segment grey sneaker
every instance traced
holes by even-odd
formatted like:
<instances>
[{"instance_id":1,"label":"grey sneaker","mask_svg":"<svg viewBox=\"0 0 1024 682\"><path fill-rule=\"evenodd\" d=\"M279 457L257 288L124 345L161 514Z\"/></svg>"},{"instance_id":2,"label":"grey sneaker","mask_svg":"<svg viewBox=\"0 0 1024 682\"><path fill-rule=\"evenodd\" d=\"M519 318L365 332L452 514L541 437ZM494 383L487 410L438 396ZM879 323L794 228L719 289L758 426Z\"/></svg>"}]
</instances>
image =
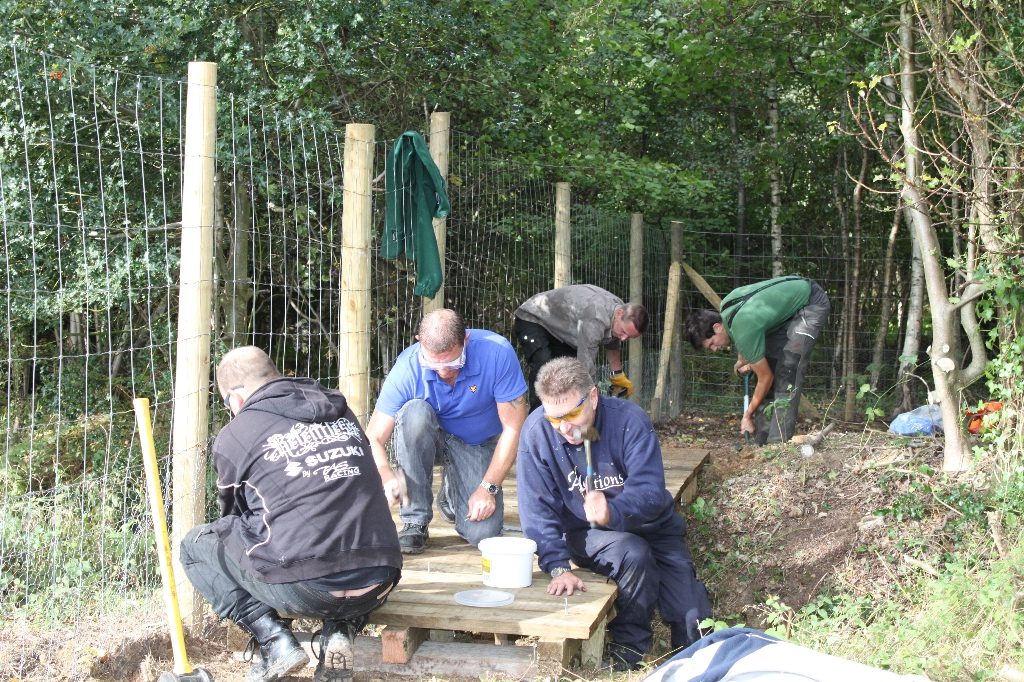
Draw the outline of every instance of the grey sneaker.
<instances>
[{"instance_id":1,"label":"grey sneaker","mask_svg":"<svg viewBox=\"0 0 1024 682\"><path fill-rule=\"evenodd\" d=\"M399 531L398 535L401 552L405 554L419 554L423 552L429 535L426 527L422 525L411 523L406 523L403 528Z\"/></svg>"},{"instance_id":2,"label":"grey sneaker","mask_svg":"<svg viewBox=\"0 0 1024 682\"><path fill-rule=\"evenodd\" d=\"M436 506L443 519L449 523L455 524L455 513L449 491L449 484L448 477L442 472L441 485L436 500Z\"/></svg>"}]
</instances>

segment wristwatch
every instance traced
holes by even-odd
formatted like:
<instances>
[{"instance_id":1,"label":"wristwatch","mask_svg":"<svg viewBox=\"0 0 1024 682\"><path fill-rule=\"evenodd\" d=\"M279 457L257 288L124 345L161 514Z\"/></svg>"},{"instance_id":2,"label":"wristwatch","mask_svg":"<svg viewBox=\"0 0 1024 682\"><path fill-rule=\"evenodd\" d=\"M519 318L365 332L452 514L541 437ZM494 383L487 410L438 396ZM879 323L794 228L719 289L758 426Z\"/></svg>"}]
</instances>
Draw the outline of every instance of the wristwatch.
<instances>
[{"instance_id":1,"label":"wristwatch","mask_svg":"<svg viewBox=\"0 0 1024 682\"><path fill-rule=\"evenodd\" d=\"M500 486L488 482L485 480L480 483L480 487L484 488L491 496L496 496L500 490Z\"/></svg>"},{"instance_id":2,"label":"wristwatch","mask_svg":"<svg viewBox=\"0 0 1024 682\"><path fill-rule=\"evenodd\" d=\"M552 579L557 578L563 574L571 571L571 567L556 567L550 570L550 575Z\"/></svg>"}]
</instances>

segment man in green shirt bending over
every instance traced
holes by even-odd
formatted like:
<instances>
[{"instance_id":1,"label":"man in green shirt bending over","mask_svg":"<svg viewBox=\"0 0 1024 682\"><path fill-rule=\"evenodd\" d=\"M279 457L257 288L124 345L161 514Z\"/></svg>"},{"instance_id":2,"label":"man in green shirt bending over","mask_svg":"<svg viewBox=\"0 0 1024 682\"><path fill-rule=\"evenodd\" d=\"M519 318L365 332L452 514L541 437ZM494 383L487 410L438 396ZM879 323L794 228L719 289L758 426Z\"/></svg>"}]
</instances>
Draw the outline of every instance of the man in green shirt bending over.
<instances>
[{"instance_id":1,"label":"man in green shirt bending over","mask_svg":"<svg viewBox=\"0 0 1024 682\"><path fill-rule=\"evenodd\" d=\"M722 301L720 311L697 310L690 314L685 323L685 334L695 349L717 352L735 344L739 354L734 370L741 375L753 370L757 378L756 387L741 420L741 433L752 433L758 445L788 441L794 434L804 375L814 346L827 320L831 307L827 294L816 281L797 276L786 276L742 286L730 292ZM767 416L762 407L772 405Z\"/></svg>"}]
</instances>

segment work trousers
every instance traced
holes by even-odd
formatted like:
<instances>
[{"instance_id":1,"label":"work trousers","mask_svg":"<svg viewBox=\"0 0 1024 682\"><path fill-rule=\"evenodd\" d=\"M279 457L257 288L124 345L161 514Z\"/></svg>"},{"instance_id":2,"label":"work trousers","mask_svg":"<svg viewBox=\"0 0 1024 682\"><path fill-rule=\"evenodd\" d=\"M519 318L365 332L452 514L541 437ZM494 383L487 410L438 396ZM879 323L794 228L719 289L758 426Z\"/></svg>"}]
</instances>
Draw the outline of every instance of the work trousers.
<instances>
[{"instance_id":1,"label":"work trousers","mask_svg":"<svg viewBox=\"0 0 1024 682\"><path fill-rule=\"evenodd\" d=\"M656 607L671 631L671 645L673 649L683 648L701 637L699 623L712 614L707 589L696 576L691 555L685 543L685 522L679 513L673 512L655 524L643 526L631 532L587 528L566 533L566 540L573 563L614 580L619 588L615 604L616 616L608 625L608 631L616 646L616 653L630 664L635 664L651 649L653 636L651 622Z\"/></svg>"},{"instance_id":2,"label":"work trousers","mask_svg":"<svg viewBox=\"0 0 1024 682\"><path fill-rule=\"evenodd\" d=\"M530 406L531 410L540 405L540 401L536 394L535 383L537 374L542 366L552 359L559 357L576 357L578 349L563 342L552 335L542 326L533 322L525 321L517 317L514 321L513 328L513 339L520 353L527 363L527 372Z\"/></svg>"},{"instance_id":3,"label":"work trousers","mask_svg":"<svg viewBox=\"0 0 1024 682\"><path fill-rule=\"evenodd\" d=\"M766 335L765 356L774 376L772 385L755 415L755 439L758 444L786 442L794 435L805 374L812 351L829 315L831 307L827 294L817 282L811 281L811 290L808 303L795 314L785 325Z\"/></svg>"},{"instance_id":4,"label":"work trousers","mask_svg":"<svg viewBox=\"0 0 1024 682\"><path fill-rule=\"evenodd\" d=\"M382 605L401 575L400 569L395 568L393 579L382 582L380 586L363 595L355 597L337 597L328 592L313 589L303 582L271 583L262 582L257 575L243 568L227 553L221 540L210 524L202 524L190 530L182 540L180 551L181 564L191 583L209 602L217 615L244 626L271 612L328 620L351 621L361 628L370 612Z\"/></svg>"},{"instance_id":5,"label":"work trousers","mask_svg":"<svg viewBox=\"0 0 1024 682\"><path fill-rule=\"evenodd\" d=\"M428 526L433 516L433 468L436 462L442 465L449 498L456 518L455 529L462 538L475 545L484 539L501 535L504 512L502 490L497 493L495 512L483 521L471 521L467 519L469 498L481 484L492 459L498 436L478 445L469 445L461 439L442 430L435 411L426 401L415 399L407 402L395 416L394 444L397 461L405 473L408 488L409 504L399 508L402 522Z\"/></svg>"}]
</instances>

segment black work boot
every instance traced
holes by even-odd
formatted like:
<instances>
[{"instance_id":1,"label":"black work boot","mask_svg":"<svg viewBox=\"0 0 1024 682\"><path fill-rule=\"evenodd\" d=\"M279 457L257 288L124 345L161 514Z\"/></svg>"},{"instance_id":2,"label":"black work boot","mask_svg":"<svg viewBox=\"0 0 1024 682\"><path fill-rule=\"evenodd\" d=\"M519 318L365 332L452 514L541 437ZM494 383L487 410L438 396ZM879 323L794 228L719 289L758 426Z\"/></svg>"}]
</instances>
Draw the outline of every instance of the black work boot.
<instances>
[{"instance_id":1,"label":"black work boot","mask_svg":"<svg viewBox=\"0 0 1024 682\"><path fill-rule=\"evenodd\" d=\"M247 676L247 682L274 682L282 676L308 664L309 658L288 627L275 612L271 611L251 622L239 622L238 625L252 636L259 648L260 660L253 661Z\"/></svg>"},{"instance_id":2,"label":"black work boot","mask_svg":"<svg viewBox=\"0 0 1024 682\"><path fill-rule=\"evenodd\" d=\"M427 540L429 536L426 526L413 523L405 523L404 527L399 531L398 536L400 548L401 552L405 554L420 554L424 552Z\"/></svg>"},{"instance_id":3,"label":"black work boot","mask_svg":"<svg viewBox=\"0 0 1024 682\"><path fill-rule=\"evenodd\" d=\"M356 634L361 627L356 623L351 621L325 620L321 631L319 659L313 678L314 682L352 682L354 671L354 648Z\"/></svg>"}]
</instances>

